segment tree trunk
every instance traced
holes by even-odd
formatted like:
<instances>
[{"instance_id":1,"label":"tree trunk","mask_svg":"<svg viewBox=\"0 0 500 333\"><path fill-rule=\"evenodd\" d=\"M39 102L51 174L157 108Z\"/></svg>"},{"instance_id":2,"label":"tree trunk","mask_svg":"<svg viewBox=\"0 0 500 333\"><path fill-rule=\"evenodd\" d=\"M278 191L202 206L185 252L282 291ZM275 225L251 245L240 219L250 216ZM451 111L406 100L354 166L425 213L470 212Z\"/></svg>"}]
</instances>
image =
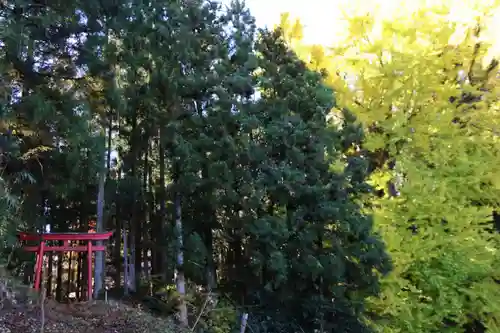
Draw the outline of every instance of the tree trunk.
<instances>
[{"instance_id":1,"label":"tree trunk","mask_svg":"<svg viewBox=\"0 0 500 333\"><path fill-rule=\"evenodd\" d=\"M213 255L213 229L216 224L216 215L211 203L212 192L212 188L208 188L209 193L205 193L207 197L204 198L203 211L206 221L202 225L203 230L202 233L207 255L206 260L205 267L206 285L208 290L212 290L216 289L217 280L216 273L216 269L214 260ZM204 165L202 171L202 177L208 182L208 169L206 165Z\"/></svg>"},{"instance_id":2,"label":"tree trunk","mask_svg":"<svg viewBox=\"0 0 500 333\"><path fill-rule=\"evenodd\" d=\"M103 232L103 225L104 203L104 197L105 175L106 171L103 165L101 168L99 179L99 185L97 201L97 219L96 224L97 232ZM94 285L94 298L97 298L102 289L103 285L103 278L104 256L104 251L96 251L95 254L95 260ZM103 245L103 241L98 241L97 244L99 245Z\"/></svg>"},{"instance_id":3,"label":"tree trunk","mask_svg":"<svg viewBox=\"0 0 500 333\"><path fill-rule=\"evenodd\" d=\"M68 275L67 285L67 289L66 296L69 301L69 296L72 289L73 275L73 252L71 251L69 251L68 256L68 272L67 277Z\"/></svg>"},{"instance_id":4,"label":"tree trunk","mask_svg":"<svg viewBox=\"0 0 500 333\"><path fill-rule=\"evenodd\" d=\"M118 201L116 205L115 219L114 242L113 254L113 258L115 269L115 275L114 279L116 288L121 286L122 257L122 228L123 226L121 220L122 217L120 213L121 206Z\"/></svg>"},{"instance_id":5,"label":"tree trunk","mask_svg":"<svg viewBox=\"0 0 500 333\"><path fill-rule=\"evenodd\" d=\"M185 287L184 264L183 241L182 220L181 201L181 197L179 193L175 193L175 226L177 239L176 240L177 245L176 276L176 287L180 297L179 304L179 313L180 323L181 327L186 328L188 327L188 318L187 307L185 297L186 292Z\"/></svg>"},{"instance_id":6,"label":"tree trunk","mask_svg":"<svg viewBox=\"0 0 500 333\"><path fill-rule=\"evenodd\" d=\"M53 290L52 285L53 287L53 253L48 253L48 265L47 284L47 292L46 294L48 298L51 298L52 296Z\"/></svg>"},{"instance_id":7,"label":"tree trunk","mask_svg":"<svg viewBox=\"0 0 500 333\"><path fill-rule=\"evenodd\" d=\"M155 261L154 265L156 274L163 274L165 277L165 281L168 281L166 274L166 267L163 266L165 254L164 247L166 240L164 239L165 235L164 230L165 226L166 204L165 175L166 171L165 164L165 153L163 133L160 126L159 135L159 144L158 148L159 168L158 200L159 208L156 221L154 238L156 247L155 252Z\"/></svg>"},{"instance_id":8,"label":"tree trunk","mask_svg":"<svg viewBox=\"0 0 500 333\"><path fill-rule=\"evenodd\" d=\"M80 300L86 298L86 294L84 291L84 286L87 284L81 282L86 281L86 274L87 271L86 266L86 262L85 258L86 254L80 252L78 260L78 271L77 275L78 283L78 293L77 298ZM79 225L79 232L88 232L88 219L89 221L88 212L88 203L87 198L89 190L86 186L83 192L83 198L81 202L80 208ZM87 172L84 173L85 179L83 180L88 181ZM82 245L84 243L80 241L78 245Z\"/></svg>"},{"instance_id":9,"label":"tree trunk","mask_svg":"<svg viewBox=\"0 0 500 333\"><path fill-rule=\"evenodd\" d=\"M127 240L128 236L126 229L124 229L122 234L123 236L123 257L124 277L124 293L125 295L129 295L129 272L128 251L128 244Z\"/></svg>"},{"instance_id":10,"label":"tree trunk","mask_svg":"<svg viewBox=\"0 0 500 333\"><path fill-rule=\"evenodd\" d=\"M149 169L150 142L149 138L144 158L143 173L143 178L142 183L143 187L142 212L143 224L141 236L142 238L142 244L139 258L136 258L136 261L140 259L141 261L140 266L142 271L142 275L145 281L149 281L149 255L148 255L150 248L149 241L151 222L149 219L149 212L151 208L149 199L150 195L149 188L150 190L149 183L150 174Z\"/></svg>"},{"instance_id":11,"label":"tree trunk","mask_svg":"<svg viewBox=\"0 0 500 333\"><path fill-rule=\"evenodd\" d=\"M58 302L62 302L62 293L63 289L62 280L64 253L60 251L57 255L58 260L57 261L57 278L56 295L56 299Z\"/></svg>"},{"instance_id":12,"label":"tree trunk","mask_svg":"<svg viewBox=\"0 0 500 333\"><path fill-rule=\"evenodd\" d=\"M82 286L82 282L83 278L82 274L83 262L83 255L80 251L78 254L77 279L77 282L76 280L77 285L76 292L76 299L81 302L83 293ZM80 244L81 243L77 244L80 245Z\"/></svg>"}]
</instances>

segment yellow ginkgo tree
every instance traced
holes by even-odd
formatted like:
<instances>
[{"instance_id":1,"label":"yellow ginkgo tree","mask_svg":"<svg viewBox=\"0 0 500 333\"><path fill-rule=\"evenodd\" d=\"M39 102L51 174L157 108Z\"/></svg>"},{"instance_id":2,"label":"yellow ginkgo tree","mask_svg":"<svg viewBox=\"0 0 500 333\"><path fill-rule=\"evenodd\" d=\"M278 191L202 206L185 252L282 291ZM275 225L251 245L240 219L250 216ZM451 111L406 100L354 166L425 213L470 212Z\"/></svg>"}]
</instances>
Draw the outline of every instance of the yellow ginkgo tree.
<instances>
[{"instance_id":1,"label":"yellow ginkgo tree","mask_svg":"<svg viewBox=\"0 0 500 333\"><path fill-rule=\"evenodd\" d=\"M336 90L337 109L347 109L356 115L366 130L366 139L358 153L370 159L374 195L367 204L374 214L376 228L382 233L394 263L394 271L383 280L380 298L371 299L368 305L367 318L379 332L469 332L485 327L490 332L500 332L500 256L499 235L493 220L500 202L500 84L496 47L494 23L500 19L500 5L494 2L418 1L409 6L403 1L393 2L397 5L389 16L383 9L368 11L351 11L347 19L349 27L344 41L333 47L306 45L300 41L300 23L294 23L286 16L282 17L281 27L293 49L315 69L327 69L329 73L328 83Z\"/></svg>"}]
</instances>

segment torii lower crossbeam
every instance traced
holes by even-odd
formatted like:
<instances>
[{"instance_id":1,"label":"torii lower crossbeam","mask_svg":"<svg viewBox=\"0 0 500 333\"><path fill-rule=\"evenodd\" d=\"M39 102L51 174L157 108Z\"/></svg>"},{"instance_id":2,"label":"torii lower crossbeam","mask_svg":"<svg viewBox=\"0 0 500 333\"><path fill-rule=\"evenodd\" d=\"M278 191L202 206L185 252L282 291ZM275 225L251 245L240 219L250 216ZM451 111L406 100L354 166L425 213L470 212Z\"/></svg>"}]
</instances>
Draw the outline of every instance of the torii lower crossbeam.
<instances>
[{"instance_id":1,"label":"torii lower crossbeam","mask_svg":"<svg viewBox=\"0 0 500 333\"><path fill-rule=\"evenodd\" d=\"M88 272L88 300L92 299L92 279L93 275L92 264L92 253L98 251L105 251L106 247L102 245L94 245L92 241L101 241L108 240L111 236L113 232L101 233L57 233L35 234L23 233L18 234L21 241L39 241L39 244L35 246L24 246L23 248L25 251L38 253L37 254L35 269L35 274L34 289L39 291L42 278L43 262L44 254L51 251L58 252L67 252L71 251L80 252L87 252ZM84 246L71 246L69 241L83 241L88 243ZM47 241L63 241L63 246L51 246L46 244Z\"/></svg>"}]
</instances>

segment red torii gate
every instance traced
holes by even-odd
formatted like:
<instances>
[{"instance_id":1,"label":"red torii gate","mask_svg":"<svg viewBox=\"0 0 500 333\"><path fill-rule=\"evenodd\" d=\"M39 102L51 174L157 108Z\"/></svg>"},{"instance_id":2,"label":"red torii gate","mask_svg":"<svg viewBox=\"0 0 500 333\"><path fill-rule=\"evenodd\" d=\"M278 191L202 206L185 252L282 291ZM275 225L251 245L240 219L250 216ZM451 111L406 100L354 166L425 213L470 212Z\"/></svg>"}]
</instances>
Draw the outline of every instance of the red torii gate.
<instances>
[{"instance_id":1,"label":"red torii gate","mask_svg":"<svg viewBox=\"0 0 500 333\"><path fill-rule=\"evenodd\" d=\"M52 251L61 252L75 251L76 252L87 252L88 272L88 300L92 299L92 279L93 275L92 264L92 253L98 251L105 251L106 247L103 245L94 245L92 241L103 241L107 240L112 236L113 232L99 233L52 233L32 234L21 232L19 236L20 241L39 241L40 243L35 246L23 246L23 249L28 252L36 252L37 256L35 268L34 290L39 290L42 277L43 263L44 253ZM63 246L46 246L46 241L63 241ZM70 246L69 241L86 241L88 245L80 246Z\"/></svg>"}]
</instances>

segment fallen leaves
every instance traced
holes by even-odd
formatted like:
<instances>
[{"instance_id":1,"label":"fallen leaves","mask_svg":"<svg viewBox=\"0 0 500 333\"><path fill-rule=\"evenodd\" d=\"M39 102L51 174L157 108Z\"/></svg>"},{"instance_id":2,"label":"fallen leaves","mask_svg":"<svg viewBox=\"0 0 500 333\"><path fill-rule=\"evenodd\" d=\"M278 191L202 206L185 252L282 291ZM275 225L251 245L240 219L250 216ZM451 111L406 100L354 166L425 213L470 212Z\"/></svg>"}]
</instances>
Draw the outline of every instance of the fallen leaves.
<instances>
[{"instance_id":1,"label":"fallen leaves","mask_svg":"<svg viewBox=\"0 0 500 333\"><path fill-rule=\"evenodd\" d=\"M160 332L165 333L174 332L174 326L172 322L161 318L155 317L148 313L141 310L119 302L109 302L97 301L72 304L63 304L50 300L46 300L44 307L45 316L44 333L131 333ZM40 307L35 304L10 303L6 307L4 302L4 306L0 311L0 333L29 333L40 332L41 318Z\"/></svg>"}]
</instances>

